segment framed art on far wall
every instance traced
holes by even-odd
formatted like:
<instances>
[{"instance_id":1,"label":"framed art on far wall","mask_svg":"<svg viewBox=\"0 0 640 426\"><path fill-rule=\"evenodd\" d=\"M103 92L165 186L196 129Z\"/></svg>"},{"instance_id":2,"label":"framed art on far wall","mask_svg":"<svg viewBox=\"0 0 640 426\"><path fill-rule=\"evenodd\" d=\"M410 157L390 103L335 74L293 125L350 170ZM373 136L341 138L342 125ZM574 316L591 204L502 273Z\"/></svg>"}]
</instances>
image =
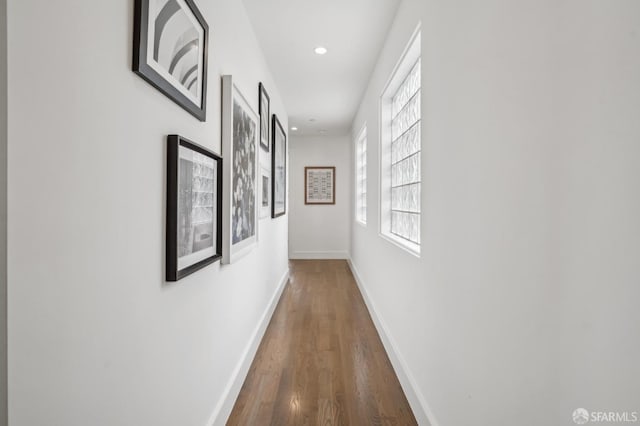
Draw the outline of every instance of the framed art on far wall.
<instances>
[{"instance_id":1,"label":"framed art on far wall","mask_svg":"<svg viewBox=\"0 0 640 426\"><path fill-rule=\"evenodd\" d=\"M270 136L269 128L270 122L270 99L263 84L259 82L259 104L260 126L260 144L263 149L267 152L269 152Z\"/></svg>"},{"instance_id":2,"label":"framed art on far wall","mask_svg":"<svg viewBox=\"0 0 640 426\"><path fill-rule=\"evenodd\" d=\"M309 166L305 168L305 204L335 204L335 166L323 167L315 167Z\"/></svg>"},{"instance_id":3,"label":"framed art on far wall","mask_svg":"<svg viewBox=\"0 0 640 426\"><path fill-rule=\"evenodd\" d=\"M272 219L284 215L286 211L286 134L276 115L273 113L272 124L272 197Z\"/></svg>"},{"instance_id":4,"label":"framed art on far wall","mask_svg":"<svg viewBox=\"0 0 640 426\"><path fill-rule=\"evenodd\" d=\"M259 205L258 176L259 120L257 115L234 83L231 75L224 75L222 79L222 150L225 157L223 172L225 183L223 194L223 255L222 262L227 264L233 262L253 249L257 242Z\"/></svg>"},{"instance_id":5,"label":"framed art on far wall","mask_svg":"<svg viewBox=\"0 0 640 426\"><path fill-rule=\"evenodd\" d=\"M214 153L178 135L169 135L167 139L167 204L166 227L166 281L176 281L220 259L222 250L222 159Z\"/></svg>"},{"instance_id":6,"label":"framed art on far wall","mask_svg":"<svg viewBox=\"0 0 640 426\"><path fill-rule=\"evenodd\" d=\"M201 121L206 121L207 64L208 56L208 26L193 0L135 0L133 63L133 71Z\"/></svg>"}]
</instances>

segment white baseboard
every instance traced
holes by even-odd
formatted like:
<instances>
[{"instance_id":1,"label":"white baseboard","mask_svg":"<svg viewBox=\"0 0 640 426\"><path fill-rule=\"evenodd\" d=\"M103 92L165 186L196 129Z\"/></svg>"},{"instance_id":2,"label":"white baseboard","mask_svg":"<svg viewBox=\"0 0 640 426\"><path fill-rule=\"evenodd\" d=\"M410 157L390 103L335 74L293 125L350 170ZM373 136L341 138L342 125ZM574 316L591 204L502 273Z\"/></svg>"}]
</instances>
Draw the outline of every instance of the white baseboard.
<instances>
[{"instance_id":1,"label":"white baseboard","mask_svg":"<svg viewBox=\"0 0 640 426\"><path fill-rule=\"evenodd\" d=\"M377 310L366 289L358 272L351 259L349 258L348 263L379 335L382 341L403 390L419 425L430 426L439 426L432 412L429 408L412 375L404 359L400 353L394 340L389 333L387 328L384 322L378 314Z\"/></svg>"},{"instance_id":2,"label":"white baseboard","mask_svg":"<svg viewBox=\"0 0 640 426\"><path fill-rule=\"evenodd\" d=\"M315 259L342 259L346 260L350 258L348 251L297 251L290 254L290 259L308 260Z\"/></svg>"},{"instance_id":3,"label":"white baseboard","mask_svg":"<svg viewBox=\"0 0 640 426\"><path fill-rule=\"evenodd\" d=\"M207 424L213 426L222 426L226 423L245 380L258 348L261 341L287 282L289 277L289 270L287 269L281 279L272 297L250 339L226 387Z\"/></svg>"}]
</instances>

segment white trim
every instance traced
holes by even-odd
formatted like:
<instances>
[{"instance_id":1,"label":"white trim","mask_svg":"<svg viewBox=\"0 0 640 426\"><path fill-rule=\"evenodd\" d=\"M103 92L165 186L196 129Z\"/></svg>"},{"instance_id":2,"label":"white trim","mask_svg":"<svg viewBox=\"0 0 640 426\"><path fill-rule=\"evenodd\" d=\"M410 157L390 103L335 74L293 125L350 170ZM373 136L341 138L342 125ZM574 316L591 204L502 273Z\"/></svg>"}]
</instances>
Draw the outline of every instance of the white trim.
<instances>
[{"instance_id":1,"label":"white trim","mask_svg":"<svg viewBox=\"0 0 640 426\"><path fill-rule=\"evenodd\" d=\"M419 425L428 426L438 426L438 423L432 411L426 402L410 370L383 320L378 313L375 304L369 295L363 282L355 266L350 258L347 261L364 300L370 315L372 319L396 374L398 378L416 419Z\"/></svg>"},{"instance_id":2,"label":"white trim","mask_svg":"<svg viewBox=\"0 0 640 426\"><path fill-rule=\"evenodd\" d=\"M388 92L395 91L401 84L404 79L397 79L397 73L408 74L419 57L421 57L421 22L419 22L399 58L383 88L380 98L388 97Z\"/></svg>"},{"instance_id":3,"label":"white trim","mask_svg":"<svg viewBox=\"0 0 640 426\"><path fill-rule=\"evenodd\" d=\"M281 279L272 297L245 348L238 363L233 371L229 380L207 424L213 426L224 425L227 421L247 375L261 341L281 296L289 277L289 270L287 269Z\"/></svg>"},{"instance_id":4,"label":"white trim","mask_svg":"<svg viewBox=\"0 0 640 426\"><path fill-rule=\"evenodd\" d=\"M309 260L314 259L322 260L337 259L341 259L346 260L350 258L349 252L345 251L298 251L291 253L290 258L291 259Z\"/></svg>"}]
</instances>

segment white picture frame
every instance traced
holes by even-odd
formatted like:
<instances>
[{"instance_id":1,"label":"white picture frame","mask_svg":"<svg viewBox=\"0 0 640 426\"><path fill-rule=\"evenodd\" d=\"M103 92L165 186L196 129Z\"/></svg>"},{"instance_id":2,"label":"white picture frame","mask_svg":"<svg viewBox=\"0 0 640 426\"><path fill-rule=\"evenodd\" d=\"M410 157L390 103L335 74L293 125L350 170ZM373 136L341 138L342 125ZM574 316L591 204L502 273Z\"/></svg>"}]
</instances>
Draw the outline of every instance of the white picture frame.
<instances>
[{"instance_id":1,"label":"white picture frame","mask_svg":"<svg viewBox=\"0 0 640 426\"><path fill-rule=\"evenodd\" d=\"M261 167L260 183L259 187L260 191L260 219L270 218L271 208L271 173L269 169L263 165Z\"/></svg>"},{"instance_id":2,"label":"white picture frame","mask_svg":"<svg viewBox=\"0 0 640 426\"><path fill-rule=\"evenodd\" d=\"M260 122L257 114L235 84L231 75L223 75L222 80L222 129L223 179L225 187L223 194L223 241L222 264L229 264L246 255L256 246L258 240L259 190L258 180L259 172L259 146Z\"/></svg>"}]
</instances>

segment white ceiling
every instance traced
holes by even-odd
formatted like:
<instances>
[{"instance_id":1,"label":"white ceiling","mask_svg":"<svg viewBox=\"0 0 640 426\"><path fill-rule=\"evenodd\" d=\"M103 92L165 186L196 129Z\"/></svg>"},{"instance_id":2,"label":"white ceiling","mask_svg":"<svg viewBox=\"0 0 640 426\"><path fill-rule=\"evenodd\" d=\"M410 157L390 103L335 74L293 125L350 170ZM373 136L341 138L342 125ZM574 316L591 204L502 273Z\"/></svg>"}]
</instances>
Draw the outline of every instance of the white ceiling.
<instances>
[{"instance_id":1,"label":"white ceiling","mask_svg":"<svg viewBox=\"0 0 640 426\"><path fill-rule=\"evenodd\" d=\"M398 6L400 0L243 0L254 29L289 115L289 127L297 126L299 130L295 132L289 131L289 135L344 135L350 132L353 119ZM313 49L321 45L328 49L328 53L322 56L316 55Z\"/></svg>"}]
</instances>

